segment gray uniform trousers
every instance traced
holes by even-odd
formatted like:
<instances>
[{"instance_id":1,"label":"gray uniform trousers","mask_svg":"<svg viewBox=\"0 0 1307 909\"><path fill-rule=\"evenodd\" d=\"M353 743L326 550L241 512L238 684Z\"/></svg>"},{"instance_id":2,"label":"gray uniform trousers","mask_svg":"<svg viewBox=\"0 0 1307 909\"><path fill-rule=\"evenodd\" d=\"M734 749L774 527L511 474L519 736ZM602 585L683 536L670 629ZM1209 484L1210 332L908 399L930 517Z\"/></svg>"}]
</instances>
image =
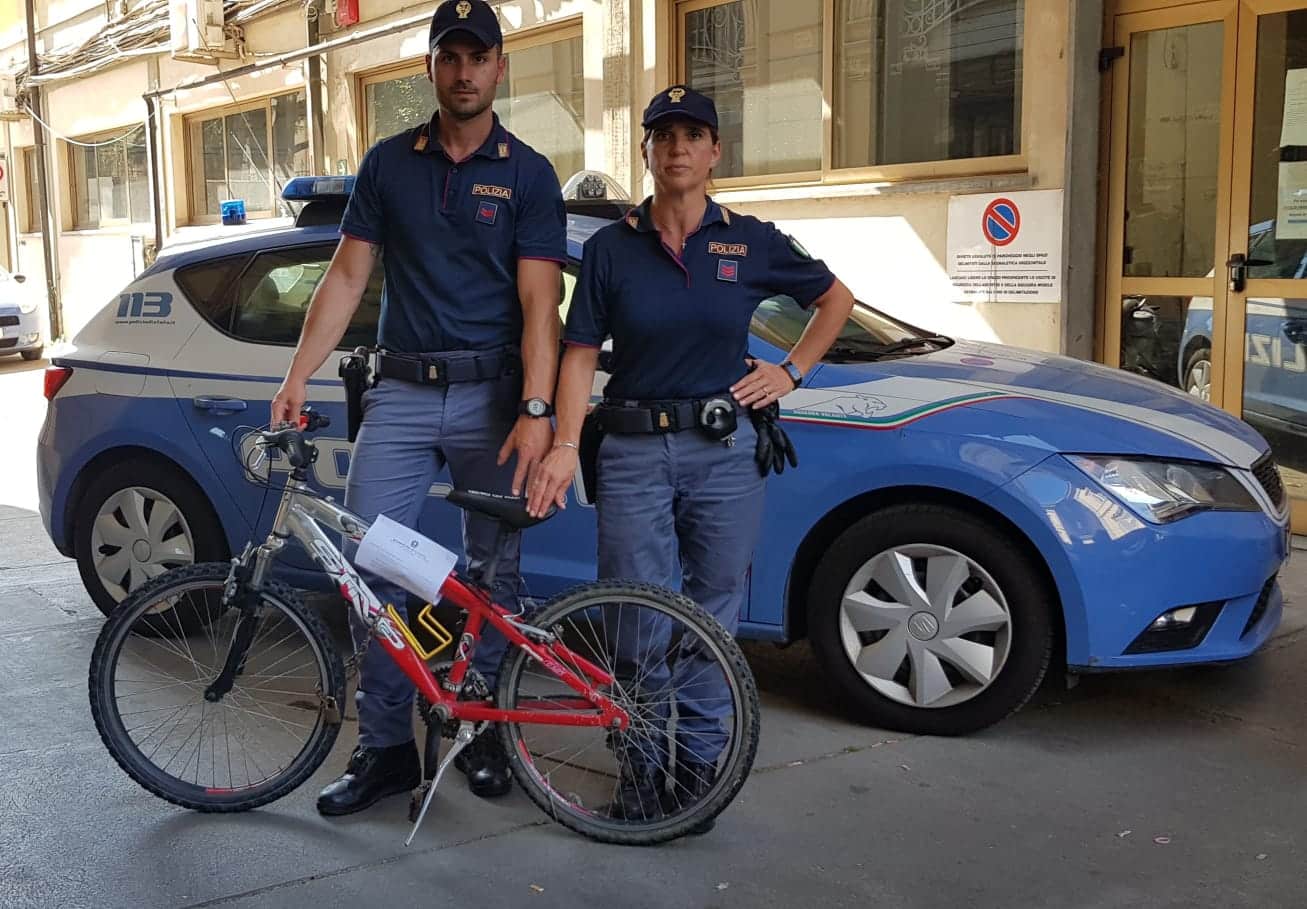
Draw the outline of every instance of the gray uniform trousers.
<instances>
[{"instance_id":1,"label":"gray uniform trousers","mask_svg":"<svg viewBox=\"0 0 1307 909\"><path fill-rule=\"evenodd\" d=\"M610 434L603 437L598 457L598 576L643 581L682 591L734 634L747 598L749 566L759 533L765 485L754 460L756 433L750 420L742 414L732 448L692 430L666 434ZM710 764L718 758L727 740L721 719L732 711L725 679L714 662L680 652L670 668L666 659L672 623L643 611L641 617L622 620L608 630L621 667L640 674L642 695L662 704L660 712L670 714L668 692L675 688L677 753ZM666 743L658 743L656 760L667 763ZM648 752L643 742L635 747Z\"/></svg>"},{"instance_id":2,"label":"gray uniform trousers","mask_svg":"<svg viewBox=\"0 0 1307 909\"><path fill-rule=\"evenodd\" d=\"M454 487L509 495L516 454L502 467L496 465L497 454L516 421L522 378L518 375L491 380L456 383L441 387L384 378L364 393L364 416L353 451L347 482L345 506L370 522L379 514L415 528L439 469L448 464ZM356 699L359 718L359 744L366 747L387 747L412 740L412 706L416 689L374 639L363 659ZM464 513L462 575L477 577L490 557L498 539L498 522ZM520 533L509 533L502 538L493 599L506 608L516 611L523 588L519 571ZM494 629L486 625L471 664L493 688L507 641ZM360 574L384 605L390 602L404 616L406 591L367 572ZM357 646L365 630L356 619L351 626ZM475 354L440 352L442 358L451 359ZM345 554L352 559L357 545L346 543ZM450 549L454 541L436 540ZM438 502L435 507L456 507Z\"/></svg>"}]
</instances>

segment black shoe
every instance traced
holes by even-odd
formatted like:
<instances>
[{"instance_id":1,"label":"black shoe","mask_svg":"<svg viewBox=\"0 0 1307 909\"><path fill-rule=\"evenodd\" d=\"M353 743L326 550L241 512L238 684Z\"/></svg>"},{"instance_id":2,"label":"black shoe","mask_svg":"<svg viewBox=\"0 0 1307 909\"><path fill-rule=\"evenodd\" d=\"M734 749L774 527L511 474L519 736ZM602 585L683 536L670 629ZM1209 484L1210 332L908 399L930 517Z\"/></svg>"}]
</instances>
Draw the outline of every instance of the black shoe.
<instances>
[{"instance_id":1,"label":"black shoe","mask_svg":"<svg viewBox=\"0 0 1307 909\"><path fill-rule=\"evenodd\" d=\"M382 748L355 747L345 773L322 790L317 801L317 809L322 814L332 816L343 815L361 811L386 796L409 792L421 783L421 764L415 743L411 741L400 745Z\"/></svg>"},{"instance_id":2,"label":"black shoe","mask_svg":"<svg viewBox=\"0 0 1307 909\"><path fill-rule=\"evenodd\" d=\"M603 810L610 818L621 820L644 821L656 821L665 817L664 804L666 797L666 773L661 769L627 763L620 770L616 799Z\"/></svg>"},{"instance_id":3,"label":"black shoe","mask_svg":"<svg viewBox=\"0 0 1307 909\"><path fill-rule=\"evenodd\" d=\"M512 782L507 759L501 744L497 727L492 724L488 726L461 751L454 760L454 766L466 775L470 791L479 797L490 798L503 796L510 791Z\"/></svg>"},{"instance_id":4,"label":"black shoe","mask_svg":"<svg viewBox=\"0 0 1307 909\"><path fill-rule=\"evenodd\" d=\"M690 760L678 761L675 777L674 798L681 806L689 807L705 798L716 782L717 770L716 765ZM689 830L690 835L702 835L712 830L715 825L715 818L710 818Z\"/></svg>"}]
</instances>

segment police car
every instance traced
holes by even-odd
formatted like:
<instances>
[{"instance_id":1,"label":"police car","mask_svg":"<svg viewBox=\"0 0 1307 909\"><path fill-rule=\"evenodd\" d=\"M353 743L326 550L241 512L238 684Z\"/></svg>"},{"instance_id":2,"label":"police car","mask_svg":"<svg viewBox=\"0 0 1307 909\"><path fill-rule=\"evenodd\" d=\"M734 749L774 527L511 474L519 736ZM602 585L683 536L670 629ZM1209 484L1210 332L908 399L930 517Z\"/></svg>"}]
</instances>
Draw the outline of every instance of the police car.
<instances>
[{"instance_id":1,"label":"police car","mask_svg":"<svg viewBox=\"0 0 1307 909\"><path fill-rule=\"evenodd\" d=\"M800 467L772 477L740 635L781 643L808 637L836 693L867 722L914 732L956 734L983 728L1024 704L1051 664L1077 672L1230 661L1251 655L1280 623L1282 602L1276 576L1288 553L1288 502L1266 442L1246 424L1198 400L1142 377L1040 352L940 338L860 303L827 357L782 404L782 417L800 456ZM226 558L252 536L266 535L277 493L245 479L239 447L243 429L264 423L310 300L332 257L349 178L301 178L286 187L285 198L305 205L295 225L169 250L104 307L46 372L48 413L39 444L40 511L55 546L77 561L89 593L105 612L141 583L175 565ZM569 508L524 536L523 574L537 599L595 575L595 520L580 475ZM310 382L310 402L331 416L312 479L324 493L342 495L351 453L335 357ZM784 296L763 301L752 324L752 355L778 362L801 334L809 315ZM586 237L622 213L621 203L569 201L569 255L562 291L566 311ZM373 342L380 307L379 268L340 348ZM433 497L421 517L420 530L456 549L460 540L458 511ZM287 569L293 582L310 563L301 552ZM275 462L262 467L274 480L289 467Z\"/></svg>"},{"instance_id":2,"label":"police car","mask_svg":"<svg viewBox=\"0 0 1307 909\"><path fill-rule=\"evenodd\" d=\"M1246 306L1243 411L1245 420L1273 438L1288 437L1284 450L1297 453L1307 432L1307 299L1248 299ZM1189 393L1206 401L1210 398L1213 307L1211 297L1194 297L1187 308L1180 343L1178 364L1183 386ZM1249 278L1301 279L1307 276L1307 239L1276 237L1273 219L1252 225L1249 238ZM1301 461L1288 465L1300 469L1307 466Z\"/></svg>"}]
</instances>

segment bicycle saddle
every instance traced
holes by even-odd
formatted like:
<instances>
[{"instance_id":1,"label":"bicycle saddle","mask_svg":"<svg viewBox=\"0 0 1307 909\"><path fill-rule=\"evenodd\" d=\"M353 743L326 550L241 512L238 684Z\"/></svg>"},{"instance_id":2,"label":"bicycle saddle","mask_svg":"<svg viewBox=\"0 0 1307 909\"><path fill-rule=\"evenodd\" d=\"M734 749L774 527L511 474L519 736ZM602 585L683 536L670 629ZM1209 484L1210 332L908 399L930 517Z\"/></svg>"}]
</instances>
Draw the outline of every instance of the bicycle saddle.
<instances>
[{"instance_id":1,"label":"bicycle saddle","mask_svg":"<svg viewBox=\"0 0 1307 909\"><path fill-rule=\"evenodd\" d=\"M526 498L501 495L476 491L454 489L446 497L449 502L468 511L475 512L496 519L506 526L516 530L522 530L540 523L555 515L558 506L552 503L546 515L541 518L531 517L526 508Z\"/></svg>"}]
</instances>

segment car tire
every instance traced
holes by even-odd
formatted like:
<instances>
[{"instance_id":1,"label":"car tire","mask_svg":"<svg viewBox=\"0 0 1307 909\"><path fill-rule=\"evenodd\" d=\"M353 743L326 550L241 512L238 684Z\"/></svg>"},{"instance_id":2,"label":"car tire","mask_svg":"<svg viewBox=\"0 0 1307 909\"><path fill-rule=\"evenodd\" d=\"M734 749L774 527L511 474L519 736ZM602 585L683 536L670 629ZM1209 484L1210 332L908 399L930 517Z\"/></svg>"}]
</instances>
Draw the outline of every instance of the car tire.
<instances>
[{"instance_id":1,"label":"car tire","mask_svg":"<svg viewBox=\"0 0 1307 909\"><path fill-rule=\"evenodd\" d=\"M82 581L95 604L107 617L125 596L165 570L181 565L228 560L230 555L217 517L209 501L192 481L171 465L158 459L136 458L104 468L88 485L77 504L74 516L74 550ZM124 584L107 584L102 575L120 576ZM127 546L132 548L113 563L105 564ZM140 539L132 544L124 538L136 530ZM167 509L161 519L155 517L159 508Z\"/></svg>"},{"instance_id":2,"label":"car tire","mask_svg":"<svg viewBox=\"0 0 1307 909\"><path fill-rule=\"evenodd\" d=\"M1183 379L1183 390L1189 394L1204 401L1210 401L1211 363L1211 350L1207 347L1198 347L1187 357Z\"/></svg>"},{"instance_id":3,"label":"car tire","mask_svg":"<svg viewBox=\"0 0 1307 909\"><path fill-rule=\"evenodd\" d=\"M36 348L34 349L21 351L20 354L23 360L29 362L38 360L43 356L44 348Z\"/></svg>"},{"instance_id":4,"label":"car tire","mask_svg":"<svg viewBox=\"0 0 1307 909\"><path fill-rule=\"evenodd\" d=\"M1038 563L1000 528L962 509L936 504L896 505L868 515L840 534L818 565L808 593L808 636L821 665L845 705L869 724L916 734L961 735L990 726L1020 708L1038 688L1051 661L1056 600Z\"/></svg>"}]
</instances>

